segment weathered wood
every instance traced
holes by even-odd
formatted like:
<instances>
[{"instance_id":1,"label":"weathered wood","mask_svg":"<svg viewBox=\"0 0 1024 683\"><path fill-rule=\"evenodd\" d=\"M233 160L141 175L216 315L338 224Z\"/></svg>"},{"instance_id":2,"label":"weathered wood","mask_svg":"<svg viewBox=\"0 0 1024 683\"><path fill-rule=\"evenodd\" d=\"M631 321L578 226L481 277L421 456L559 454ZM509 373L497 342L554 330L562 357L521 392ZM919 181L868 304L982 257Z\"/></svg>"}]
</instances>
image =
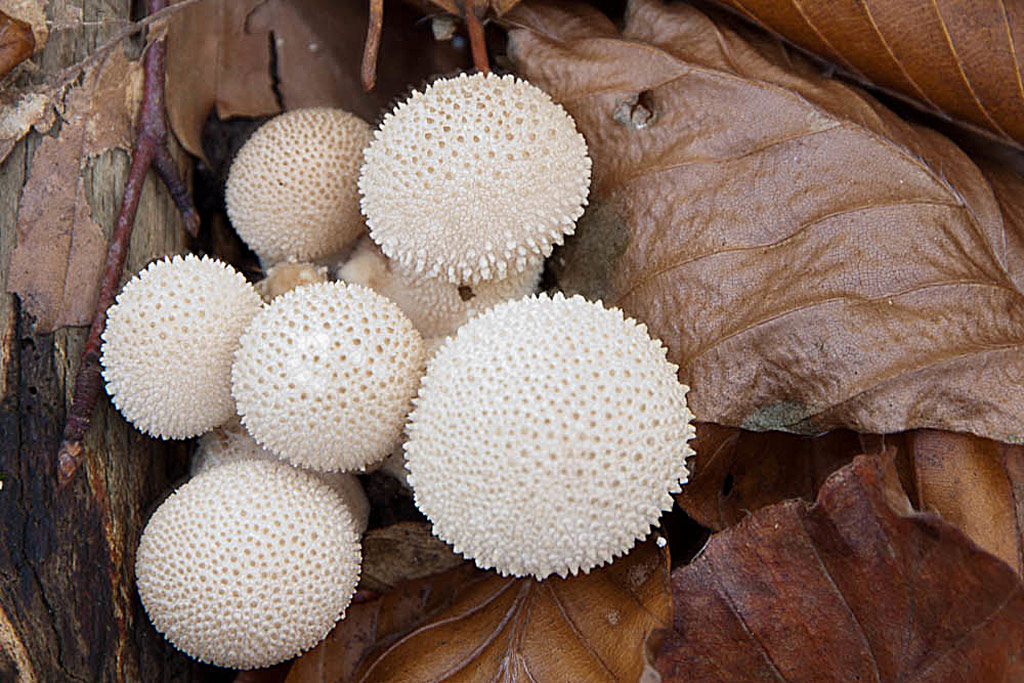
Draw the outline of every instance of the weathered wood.
<instances>
[{"instance_id":1,"label":"weathered wood","mask_svg":"<svg viewBox=\"0 0 1024 683\"><path fill-rule=\"evenodd\" d=\"M0 681L211 680L225 673L199 665L175 651L149 624L134 588L134 554L141 531L153 507L186 471L186 445L153 441L129 427L103 396L86 439L86 460L75 482L65 491L58 491L55 455L87 329L65 329L45 335L35 333L32 319L21 312L16 297L0 292L0 592ZM152 172L143 193L127 263L126 278L155 257L185 250L178 211ZM120 28L128 17L128 4L85 0L83 17L88 26L53 33L40 59L44 71L56 70L82 59ZM0 281L6 286L21 190L30 172L40 136L34 133L20 143L0 167ZM94 219L109 232L113 224L130 162L125 153L111 152L93 160L85 184ZM54 0L47 9L50 16L67 16L64 0Z\"/></svg>"}]
</instances>

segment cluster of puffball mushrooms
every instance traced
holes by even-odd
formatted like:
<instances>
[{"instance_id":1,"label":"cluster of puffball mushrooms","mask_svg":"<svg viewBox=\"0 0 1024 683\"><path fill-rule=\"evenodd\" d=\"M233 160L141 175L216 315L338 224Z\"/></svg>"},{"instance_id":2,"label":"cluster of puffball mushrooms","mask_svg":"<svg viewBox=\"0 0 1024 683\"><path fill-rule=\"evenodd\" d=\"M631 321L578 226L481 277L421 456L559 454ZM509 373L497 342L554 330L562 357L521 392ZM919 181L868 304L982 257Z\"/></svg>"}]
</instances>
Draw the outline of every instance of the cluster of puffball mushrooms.
<instances>
[{"instance_id":1,"label":"cluster of puffball mushrooms","mask_svg":"<svg viewBox=\"0 0 1024 683\"><path fill-rule=\"evenodd\" d=\"M642 324L584 298L536 294L543 259L573 230L587 200L591 167L585 143L568 114L539 89L512 76L465 75L436 81L385 116L377 131L344 110L311 109L286 112L259 128L234 159L225 192L229 216L238 233L260 258L268 277L254 287L228 265L207 257L177 256L152 263L126 285L109 313L102 357L104 378L115 405L138 429L159 438L200 437L190 479L161 503L142 533L135 572L143 605L156 628L186 654L216 665L245 669L271 666L316 645L343 616L358 583L368 503L355 475L388 460L406 482L437 536L483 568L536 579L586 572L621 555L646 536L686 479L692 418L674 365Z\"/></svg>"}]
</instances>

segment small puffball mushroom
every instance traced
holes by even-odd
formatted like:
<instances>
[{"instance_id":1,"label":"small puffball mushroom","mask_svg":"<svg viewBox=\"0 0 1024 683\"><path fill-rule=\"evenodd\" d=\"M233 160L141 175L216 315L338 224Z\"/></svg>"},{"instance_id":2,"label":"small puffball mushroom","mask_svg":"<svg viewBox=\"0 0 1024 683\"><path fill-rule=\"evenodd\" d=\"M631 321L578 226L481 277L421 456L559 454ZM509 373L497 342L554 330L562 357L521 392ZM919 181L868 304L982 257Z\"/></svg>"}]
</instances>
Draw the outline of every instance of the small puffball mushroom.
<instances>
[{"instance_id":1,"label":"small puffball mushroom","mask_svg":"<svg viewBox=\"0 0 1024 683\"><path fill-rule=\"evenodd\" d=\"M241 424L238 418L203 435L199 440L197 448L191 459L190 474L193 478L214 468L230 463L246 460L259 460L273 462L282 462L279 458L259 445ZM347 473L310 472L331 487L350 511L356 523L355 531L361 536L366 530L370 509L370 504L357 477Z\"/></svg>"},{"instance_id":2,"label":"small puffball mushroom","mask_svg":"<svg viewBox=\"0 0 1024 683\"><path fill-rule=\"evenodd\" d=\"M459 286L449 282L419 274L386 257L370 239L363 238L358 244L351 258L338 272L339 277L348 282L364 285L394 301L409 318L424 338L443 337L451 335L468 320L498 303L521 298L535 292L544 262L539 262L503 280L484 281L472 286Z\"/></svg>"},{"instance_id":3,"label":"small puffball mushroom","mask_svg":"<svg viewBox=\"0 0 1024 683\"><path fill-rule=\"evenodd\" d=\"M328 486L312 475L282 463L248 460L217 467L185 483L159 506L144 529L136 557L136 577L141 600L154 626L176 647L200 661L226 667L247 669L266 667L288 659L320 642L347 609L360 574L360 545L350 513Z\"/></svg>"},{"instance_id":4,"label":"small puffball mushroom","mask_svg":"<svg viewBox=\"0 0 1024 683\"><path fill-rule=\"evenodd\" d=\"M695 435L685 397L688 387L681 385L661 343L649 337L645 326L623 316L622 311L559 295L532 297L496 306L463 326L430 362L407 428L406 464L416 504L434 524L434 533L483 568L494 568L502 574L545 576L583 573L624 553L648 533L688 477L685 458L693 452L686 442Z\"/></svg>"},{"instance_id":5,"label":"small puffball mushroom","mask_svg":"<svg viewBox=\"0 0 1024 683\"><path fill-rule=\"evenodd\" d=\"M327 267L307 263L284 262L275 265L267 270L264 279L256 283L255 287L265 301L271 301L279 296L300 286L328 281Z\"/></svg>"},{"instance_id":6,"label":"small puffball mushroom","mask_svg":"<svg viewBox=\"0 0 1024 683\"><path fill-rule=\"evenodd\" d=\"M243 276L221 261L189 255L156 260L127 283L109 310L103 340L101 361L107 390L122 415L141 430L157 437L180 439L199 435L230 420L236 413L231 393L230 367L242 332L261 307L261 298Z\"/></svg>"},{"instance_id":7,"label":"small puffball mushroom","mask_svg":"<svg viewBox=\"0 0 1024 683\"><path fill-rule=\"evenodd\" d=\"M370 465L384 458L399 440L425 365L424 341L395 303L365 287L337 282L304 286L286 293L260 311L243 335L232 371L232 391L245 428L265 448L296 465L324 471L350 471Z\"/></svg>"},{"instance_id":8,"label":"small puffball mushroom","mask_svg":"<svg viewBox=\"0 0 1024 683\"><path fill-rule=\"evenodd\" d=\"M327 256L341 249L363 232L356 181L363 158L363 150L370 141L370 126L357 117L340 109L310 108L286 112L270 120L258 129L238 152L231 166L225 190L225 200L231 223L241 237L266 266L285 260L307 261Z\"/></svg>"},{"instance_id":9,"label":"small puffball mushroom","mask_svg":"<svg viewBox=\"0 0 1024 683\"><path fill-rule=\"evenodd\" d=\"M591 169L585 141L568 114L543 91L513 76L461 75L455 78L440 79L387 114L365 153L366 162L359 178L362 206L371 235L387 256L412 272L458 284L473 284L485 280L503 280L542 261L567 234L571 234L587 200Z\"/></svg>"}]
</instances>

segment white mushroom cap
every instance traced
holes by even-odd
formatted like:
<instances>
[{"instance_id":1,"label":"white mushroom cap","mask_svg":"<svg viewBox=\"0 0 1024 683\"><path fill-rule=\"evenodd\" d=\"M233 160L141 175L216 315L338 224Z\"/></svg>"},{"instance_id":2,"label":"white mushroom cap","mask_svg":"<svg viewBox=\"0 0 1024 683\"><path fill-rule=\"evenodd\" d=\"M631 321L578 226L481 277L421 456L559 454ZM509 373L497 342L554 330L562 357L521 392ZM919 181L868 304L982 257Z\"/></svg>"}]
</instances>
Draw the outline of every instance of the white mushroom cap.
<instances>
[{"instance_id":1,"label":"white mushroom cap","mask_svg":"<svg viewBox=\"0 0 1024 683\"><path fill-rule=\"evenodd\" d=\"M331 490L314 476L281 463L247 460L212 469L177 489L155 512L143 532L136 558L136 576L141 600L154 626L176 647L197 659L220 666L243 669L266 667L285 660L315 645L326 635L348 606L358 581L360 569L360 545L350 513Z\"/></svg>"},{"instance_id":2,"label":"white mushroom cap","mask_svg":"<svg viewBox=\"0 0 1024 683\"><path fill-rule=\"evenodd\" d=\"M637 540L646 536L688 476L684 458L694 453L686 443L695 434L684 396L688 388L677 381L677 367L666 360L666 348L648 336L645 326L597 303L557 295L532 297L499 305L467 323L431 360L407 428L406 465L417 505L433 522L435 534L483 568L494 568L503 574L544 576L587 571L628 551Z\"/></svg>"},{"instance_id":3,"label":"white mushroom cap","mask_svg":"<svg viewBox=\"0 0 1024 683\"><path fill-rule=\"evenodd\" d=\"M394 303L364 287L337 282L302 286L277 298L255 317L243 336L232 372L233 392L245 427L263 447L296 465L326 471L358 469L383 459L398 442L425 364L423 338Z\"/></svg>"},{"instance_id":4,"label":"white mushroom cap","mask_svg":"<svg viewBox=\"0 0 1024 683\"><path fill-rule=\"evenodd\" d=\"M231 419L236 414L231 392L230 368L242 331L259 310L262 303L258 294L242 275L220 261L188 255L155 261L127 283L108 312L101 359L107 391L122 415L139 429L160 438L187 438L201 434Z\"/></svg>"},{"instance_id":5,"label":"white mushroom cap","mask_svg":"<svg viewBox=\"0 0 1024 683\"><path fill-rule=\"evenodd\" d=\"M260 460L278 463L283 462L276 456L259 445L241 424L238 418L203 435L199 440L197 448L191 460L190 473L193 478L221 465L247 460ZM355 531L361 536L366 530L370 509L370 504L357 477L346 473L311 472L310 473L319 478L332 488L349 510L356 524Z\"/></svg>"},{"instance_id":6,"label":"white mushroom cap","mask_svg":"<svg viewBox=\"0 0 1024 683\"><path fill-rule=\"evenodd\" d=\"M339 271L339 277L348 282L365 285L395 302L410 319L418 331L426 338L447 336L452 334L468 320L498 303L523 297L535 292L543 266L542 260L504 280L483 281L473 286L459 286L449 282L419 274L386 257L371 240L364 238L358 244L351 258Z\"/></svg>"},{"instance_id":7,"label":"white mushroom cap","mask_svg":"<svg viewBox=\"0 0 1024 683\"><path fill-rule=\"evenodd\" d=\"M239 151L231 166L225 190L225 201L232 226L266 266L284 260L311 260L335 253L363 232L356 183L359 169L363 162L363 150L370 141L370 127L361 119L340 109L312 108L286 112L272 119L259 128Z\"/></svg>"},{"instance_id":8,"label":"white mushroom cap","mask_svg":"<svg viewBox=\"0 0 1024 683\"><path fill-rule=\"evenodd\" d=\"M464 285L510 277L544 259L573 229L586 204L591 168L585 142L569 115L543 91L513 76L465 75L437 81L409 98L385 118L365 154L366 161L359 180L363 211L372 236L387 256L414 272Z\"/></svg>"}]
</instances>

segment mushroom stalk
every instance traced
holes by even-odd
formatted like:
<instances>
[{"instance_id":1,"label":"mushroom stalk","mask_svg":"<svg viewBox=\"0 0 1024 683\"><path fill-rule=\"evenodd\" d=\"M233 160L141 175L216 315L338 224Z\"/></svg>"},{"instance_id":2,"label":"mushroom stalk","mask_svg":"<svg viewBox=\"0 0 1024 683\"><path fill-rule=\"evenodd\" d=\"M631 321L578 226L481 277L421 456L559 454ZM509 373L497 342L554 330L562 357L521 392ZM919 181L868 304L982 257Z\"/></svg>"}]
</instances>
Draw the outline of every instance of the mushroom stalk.
<instances>
[{"instance_id":1,"label":"mushroom stalk","mask_svg":"<svg viewBox=\"0 0 1024 683\"><path fill-rule=\"evenodd\" d=\"M183 218L186 230L194 236L198 233L199 217L186 184L167 148L167 131L164 116L165 107L164 84L166 44L163 38L150 45L144 58L144 89L135 147L121 205L110 241L94 315L76 379L73 401L67 417L58 456L58 483L62 489L71 482L79 466L83 448L82 440L89 427L101 385L99 360L107 310L114 300L123 270L146 173L152 167L167 187ZM167 0L150 0L150 15L165 8Z\"/></svg>"}]
</instances>

